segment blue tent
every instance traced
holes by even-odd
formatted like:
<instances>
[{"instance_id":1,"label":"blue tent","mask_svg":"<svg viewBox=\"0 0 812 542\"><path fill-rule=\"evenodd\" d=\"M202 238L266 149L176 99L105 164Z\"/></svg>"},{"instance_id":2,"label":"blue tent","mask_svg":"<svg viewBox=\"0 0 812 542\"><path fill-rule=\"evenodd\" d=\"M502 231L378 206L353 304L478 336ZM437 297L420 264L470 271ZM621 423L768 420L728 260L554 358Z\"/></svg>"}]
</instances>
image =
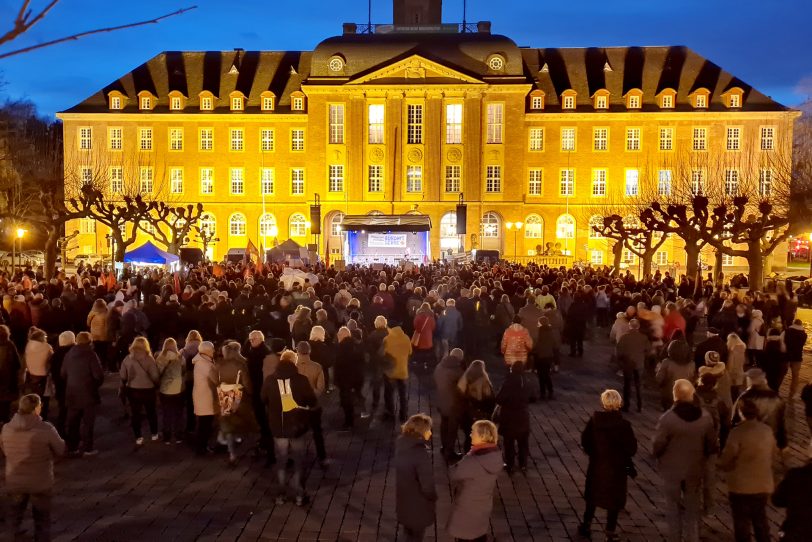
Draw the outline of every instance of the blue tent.
<instances>
[{"instance_id":1,"label":"blue tent","mask_svg":"<svg viewBox=\"0 0 812 542\"><path fill-rule=\"evenodd\" d=\"M123 262L128 263L164 265L174 263L179 261L179 256L171 254L160 249L148 241L146 243L124 254Z\"/></svg>"}]
</instances>

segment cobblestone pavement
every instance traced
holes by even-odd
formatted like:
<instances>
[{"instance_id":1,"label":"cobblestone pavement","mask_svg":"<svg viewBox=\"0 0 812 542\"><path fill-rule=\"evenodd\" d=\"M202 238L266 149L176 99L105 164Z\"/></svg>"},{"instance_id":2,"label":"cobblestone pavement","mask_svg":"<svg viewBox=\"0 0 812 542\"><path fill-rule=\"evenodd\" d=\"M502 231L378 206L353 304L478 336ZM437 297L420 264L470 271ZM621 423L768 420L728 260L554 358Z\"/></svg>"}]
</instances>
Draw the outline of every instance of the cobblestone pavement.
<instances>
[{"instance_id":1,"label":"cobblestone pavement","mask_svg":"<svg viewBox=\"0 0 812 542\"><path fill-rule=\"evenodd\" d=\"M315 465L312 443L308 447L306 487L312 498L310 506L275 505L271 471L251 456L249 443L243 444L239 466L230 470L223 455L197 459L188 447L149 442L135 452L128 423L121 419L122 409L115 396L115 379L110 377L103 390L104 411L97 424L97 458L62 460L56 467L57 484L53 515L55 540L176 540L396 541L394 472L392 466L395 426L376 421L351 433L336 431L340 423L336 394L329 396L326 417L328 451L334 462L325 473ZM500 474L491 523L493 537L500 542L577 540L576 529L583 507L582 493L587 461L580 448L580 433L590 415L598 406L598 394L607 387L620 387L619 379L609 365L609 346L602 336L588 343L585 358L563 358L561 372L555 374L556 400L531 405L531 460L527 476ZM627 509L619 516L622 540L649 542L662 539L666 526L664 504L650 450L651 435L660 413L655 393L650 387L644 395L644 412L628 414L641 445L636 460L639 476L630 482ZM443 528L451 503L446 467L439 454L439 430L435 437L434 469L438 486L437 525L427 532L427 540L449 541ZM702 540L732 541L730 512L721 481L717 487L718 506L714 515L704 518ZM787 415L792 441L788 464L799 465L810 437L799 400L794 402ZM431 376L412 374L409 383L409 412L427 411L440 423L431 400ZM774 536L783 513L770 509L769 514ZM495 359L489 363L496 383L501 380L502 367ZM597 541L604 516L600 510L593 531ZM808 359L803 371L804 381L812 377L812 365Z\"/></svg>"}]
</instances>

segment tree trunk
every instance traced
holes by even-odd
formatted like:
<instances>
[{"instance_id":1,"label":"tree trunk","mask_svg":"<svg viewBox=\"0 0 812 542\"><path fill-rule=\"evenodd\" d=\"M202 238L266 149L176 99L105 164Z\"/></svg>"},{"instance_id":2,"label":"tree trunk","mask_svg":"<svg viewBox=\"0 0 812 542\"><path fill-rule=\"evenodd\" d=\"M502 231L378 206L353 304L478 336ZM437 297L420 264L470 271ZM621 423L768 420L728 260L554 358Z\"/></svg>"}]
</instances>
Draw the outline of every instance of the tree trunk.
<instances>
[{"instance_id":1,"label":"tree trunk","mask_svg":"<svg viewBox=\"0 0 812 542\"><path fill-rule=\"evenodd\" d=\"M714 253L715 258L714 262L713 279L715 285L718 285L722 283L723 275L723 253L717 249Z\"/></svg>"},{"instance_id":2,"label":"tree trunk","mask_svg":"<svg viewBox=\"0 0 812 542\"><path fill-rule=\"evenodd\" d=\"M176 243L170 242L167 247L167 252L172 253L170 254L179 255L180 243Z\"/></svg>"},{"instance_id":3,"label":"tree trunk","mask_svg":"<svg viewBox=\"0 0 812 542\"><path fill-rule=\"evenodd\" d=\"M749 267L748 283L750 291L763 291L764 281L764 266L763 257L761 251L760 241L758 241L748 243L748 254L747 259Z\"/></svg>"},{"instance_id":4,"label":"tree trunk","mask_svg":"<svg viewBox=\"0 0 812 542\"><path fill-rule=\"evenodd\" d=\"M653 253L649 251L643 252L643 257L641 258L642 270L641 275L642 273L641 279L651 275L652 266L653 258Z\"/></svg>"},{"instance_id":5,"label":"tree trunk","mask_svg":"<svg viewBox=\"0 0 812 542\"><path fill-rule=\"evenodd\" d=\"M615 277L620 274L620 268L622 260L623 242L621 241L616 241L612 248L613 258L613 271L612 276Z\"/></svg>"},{"instance_id":6,"label":"tree trunk","mask_svg":"<svg viewBox=\"0 0 812 542\"><path fill-rule=\"evenodd\" d=\"M700 249L698 245L693 243L686 243L684 249L686 253L686 271L685 273L688 278L695 277L698 270L698 260Z\"/></svg>"},{"instance_id":7,"label":"tree trunk","mask_svg":"<svg viewBox=\"0 0 812 542\"><path fill-rule=\"evenodd\" d=\"M53 227L48 230L44 248L44 273L46 279L51 279L55 275L58 241L60 236L60 232L58 228Z\"/></svg>"},{"instance_id":8,"label":"tree trunk","mask_svg":"<svg viewBox=\"0 0 812 542\"><path fill-rule=\"evenodd\" d=\"M114 255L114 263L118 263L122 262L127 248L124 243L123 237L119 234L117 229L113 229L112 233L115 246Z\"/></svg>"}]
</instances>

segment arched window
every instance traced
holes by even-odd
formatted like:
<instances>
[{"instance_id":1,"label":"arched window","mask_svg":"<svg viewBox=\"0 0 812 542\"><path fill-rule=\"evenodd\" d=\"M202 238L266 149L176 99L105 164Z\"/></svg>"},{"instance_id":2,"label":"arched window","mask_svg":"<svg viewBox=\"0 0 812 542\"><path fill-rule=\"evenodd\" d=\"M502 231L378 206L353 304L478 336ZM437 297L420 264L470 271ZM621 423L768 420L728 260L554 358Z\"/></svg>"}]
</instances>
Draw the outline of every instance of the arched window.
<instances>
[{"instance_id":1,"label":"arched window","mask_svg":"<svg viewBox=\"0 0 812 542\"><path fill-rule=\"evenodd\" d=\"M304 215L299 213L296 213L290 216L289 223L289 231L290 237L303 237L307 235L307 231L308 225L307 220Z\"/></svg>"},{"instance_id":2,"label":"arched window","mask_svg":"<svg viewBox=\"0 0 812 542\"><path fill-rule=\"evenodd\" d=\"M216 235L216 219L214 215L210 213L204 213L201 217L199 226L201 231L206 231L210 235Z\"/></svg>"},{"instance_id":3,"label":"arched window","mask_svg":"<svg viewBox=\"0 0 812 542\"><path fill-rule=\"evenodd\" d=\"M493 212L487 212L481 217L480 232L483 238L497 238L500 234L499 227L500 229L500 220L498 215Z\"/></svg>"},{"instance_id":4,"label":"arched window","mask_svg":"<svg viewBox=\"0 0 812 542\"><path fill-rule=\"evenodd\" d=\"M260 217L259 226L259 233L262 238L267 236L274 237L278 235L278 230L277 223L276 219L274 215L270 213L265 213Z\"/></svg>"},{"instance_id":5,"label":"arched window","mask_svg":"<svg viewBox=\"0 0 812 542\"><path fill-rule=\"evenodd\" d=\"M543 219L537 214L531 214L526 217L524 225L525 231L525 238L532 239L543 239Z\"/></svg>"},{"instance_id":6,"label":"arched window","mask_svg":"<svg viewBox=\"0 0 812 542\"><path fill-rule=\"evenodd\" d=\"M458 250L460 245L460 240L458 236L456 227L457 223L457 219L456 212L450 211L443 215L440 222L440 248L445 251L450 249L454 250Z\"/></svg>"},{"instance_id":7,"label":"arched window","mask_svg":"<svg viewBox=\"0 0 812 542\"><path fill-rule=\"evenodd\" d=\"M600 239L604 237L596 228L603 229L603 217L599 215L593 215L589 221L589 239Z\"/></svg>"},{"instance_id":8,"label":"arched window","mask_svg":"<svg viewBox=\"0 0 812 542\"><path fill-rule=\"evenodd\" d=\"M229 222L229 231L230 235L235 236L246 236L246 218L244 214L240 213L235 213L230 216Z\"/></svg>"},{"instance_id":9,"label":"arched window","mask_svg":"<svg viewBox=\"0 0 812 542\"><path fill-rule=\"evenodd\" d=\"M558 217L556 224L556 234L558 239L575 239L576 222L573 216L568 214L565 214Z\"/></svg>"},{"instance_id":10,"label":"arched window","mask_svg":"<svg viewBox=\"0 0 812 542\"><path fill-rule=\"evenodd\" d=\"M341 212L336 212L331 219L330 228L330 235L335 236L340 236L342 233L342 225L343 219L345 215Z\"/></svg>"}]
</instances>

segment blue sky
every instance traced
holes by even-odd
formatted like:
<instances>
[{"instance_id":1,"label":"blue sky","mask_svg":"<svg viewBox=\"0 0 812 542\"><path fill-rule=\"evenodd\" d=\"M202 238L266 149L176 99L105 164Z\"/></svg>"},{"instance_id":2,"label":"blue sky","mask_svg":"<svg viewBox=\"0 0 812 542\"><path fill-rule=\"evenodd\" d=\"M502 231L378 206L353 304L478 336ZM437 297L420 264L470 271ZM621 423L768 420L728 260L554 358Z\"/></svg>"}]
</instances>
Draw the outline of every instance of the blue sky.
<instances>
[{"instance_id":1,"label":"blue sky","mask_svg":"<svg viewBox=\"0 0 812 542\"><path fill-rule=\"evenodd\" d=\"M687 45L766 94L787 105L797 105L812 96L812 8L807 0L736 1L696 0L661 2L646 0L592 0L544 2L524 0L468 0L468 21L492 20L493 32L508 35L519 45L535 47L621 46L632 45ZM46 116L72 106L162 50L229 50L234 48L280 50L311 50L321 39L341 33L341 22L366 22L368 2L361 0L300 0L276 2L253 0L219 1L197 0L197 10L152 26L99 35L0 61L0 76L5 82L1 97L31 99ZM140 0L136 2L113 2L106 0L62 0L47 18L24 36L1 50L28 45L94 27L122 24L159 15L196 2L172 0ZM0 0L0 22L3 33L16 13L21 0ZM373 22L391 22L391 0L373 0ZM455 22L462 20L462 0L444 1L444 21ZM47 3L43 0L32 0L33 7Z\"/></svg>"}]
</instances>

